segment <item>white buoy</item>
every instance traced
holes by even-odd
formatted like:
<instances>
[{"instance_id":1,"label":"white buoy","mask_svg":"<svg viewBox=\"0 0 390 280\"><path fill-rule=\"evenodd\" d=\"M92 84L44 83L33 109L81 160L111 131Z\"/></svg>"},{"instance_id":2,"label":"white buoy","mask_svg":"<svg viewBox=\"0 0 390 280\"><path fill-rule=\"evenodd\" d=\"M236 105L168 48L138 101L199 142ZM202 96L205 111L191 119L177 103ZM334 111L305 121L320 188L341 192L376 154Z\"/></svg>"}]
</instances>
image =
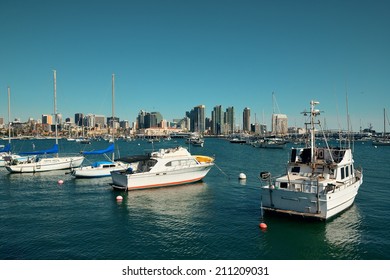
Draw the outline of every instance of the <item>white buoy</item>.
<instances>
[{"instance_id":1,"label":"white buoy","mask_svg":"<svg viewBox=\"0 0 390 280\"><path fill-rule=\"evenodd\" d=\"M62 180L58 180L58 184L61 185L65 182Z\"/></svg>"},{"instance_id":2,"label":"white buoy","mask_svg":"<svg viewBox=\"0 0 390 280\"><path fill-rule=\"evenodd\" d=\"M123 199L123 197L119 195L116 197L117 202L118 201L122 201Z\"/></svg>"},{"instance_id":3,"label":"white buoy","mask_svg":"<svg viewBox=\"0 0 390 280\"><path fill-rule=\"evenodd\" d=\"M239 175L239 179L242 180L246 179L246 175L244 173L240 173Z\"/></svg>"}]
</instances>

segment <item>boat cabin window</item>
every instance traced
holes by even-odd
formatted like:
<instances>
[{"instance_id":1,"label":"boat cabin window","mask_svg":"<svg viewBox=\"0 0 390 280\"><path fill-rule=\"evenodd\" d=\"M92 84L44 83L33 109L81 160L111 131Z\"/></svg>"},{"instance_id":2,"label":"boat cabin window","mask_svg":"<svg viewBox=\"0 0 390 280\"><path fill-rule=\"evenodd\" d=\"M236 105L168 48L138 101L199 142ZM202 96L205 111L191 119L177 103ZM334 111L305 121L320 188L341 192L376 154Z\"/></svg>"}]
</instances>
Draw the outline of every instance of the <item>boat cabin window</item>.
<instances>
[{"instance_id":1,"label":"boat cabin window","mask_svg":"<svg viewBox=\"0 0 390 280\"><path fill-rule=\"evenodd\" d=\"M347 166L345 167L346 177L349 177L349 166Z\"/></svg>"},{"instance_id":2,"label":"boat cabin window","mask_svg":"<svg viewBox=\"0 0 390 280\"><path fill-rule=\"evenodd\" d=\"M292 166L291 172L294 173L299 173L300 171L300 167L298 166L294 166L293 168Z\"/></svg>"},{"instance_id":3,"label":"boat cabin window","mask_svg":"<svg viewBox=\"0 0 390 280\"><path fill-rule=\"evenodd\" d=\"M288 186L288 183L286 182L281 182L280 184L280 188L285 188L285 190Z\"/></svg>"},{"instance_id":4,"label":"boat cabin window","mask_svg":"<svg viewBox=\"0 0 390 280\"><path fill-rule=\"evenodd\" d=\"M343 180L345 177L345 171L343 166L341 169L341 179Z\"/></svg>"},{"instance_id":5,"label":"boat cabin window","mask_svg":"<svg viewBox=\"0 0 390 280\"><path fill-rule=\"evenodd\" d=\"M186 160L177 160L171 161L165 164L166 167L170 167L183 166L192 165L196 165L196 161L192 159L188 159Z\"/></svg>"}]
</instances>

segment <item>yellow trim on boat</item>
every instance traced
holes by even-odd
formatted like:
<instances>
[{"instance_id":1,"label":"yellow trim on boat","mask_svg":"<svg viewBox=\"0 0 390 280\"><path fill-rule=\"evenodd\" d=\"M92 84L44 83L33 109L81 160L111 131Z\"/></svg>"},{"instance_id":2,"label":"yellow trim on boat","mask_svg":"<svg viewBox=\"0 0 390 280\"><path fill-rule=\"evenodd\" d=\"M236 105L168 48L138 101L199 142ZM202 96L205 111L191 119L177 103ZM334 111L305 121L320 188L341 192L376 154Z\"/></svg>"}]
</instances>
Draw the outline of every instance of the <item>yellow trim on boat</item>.
<instances>
[{"instance_id":1,"label":"yellow trim on boat","mask_svg":"<svg viewBox=\"0 0 390 280\"><path fill-rule=\"evenodd\" d=\"M207 156L198 155L194 155L194 156L198 162L203 163L210 163L214 161L214 158Z\"/></svg>"}]
</instances>

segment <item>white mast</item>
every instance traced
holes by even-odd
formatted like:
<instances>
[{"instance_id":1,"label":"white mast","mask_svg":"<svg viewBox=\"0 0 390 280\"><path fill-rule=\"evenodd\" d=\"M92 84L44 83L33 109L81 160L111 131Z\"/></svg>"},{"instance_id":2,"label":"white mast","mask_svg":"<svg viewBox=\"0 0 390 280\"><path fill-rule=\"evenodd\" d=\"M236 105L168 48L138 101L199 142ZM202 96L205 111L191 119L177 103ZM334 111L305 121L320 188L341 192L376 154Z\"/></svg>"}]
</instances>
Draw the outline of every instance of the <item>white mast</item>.
<instances>
[{"instance_id":1,"label":"white mast","mask_svg":"<svg viewBox=\"0 0 390 280\"><path fill-rule=\"evenodd\" d=\"M10 103L10 88L8 85L8 143L11 143L11 120Z\"/></svg>"},{"instance_id":2,"label":"white mast","mask_svg":"<svg viewBox=\"0 0 390 280\"><path fill-rule=\"evenodd\" d=\"M310 103L311 107L311 119L310 124L311 122L311 162L313 163L315 160L314 147L315 149L315 125L314 120L315 116L319 114L319 110L315 110L315 105L317 105L320 103L317 101L312 100Z\"/></svg>"},{"instance_id":3,"label":"white mast","mask_svg":"<svg viewBox=\"0 0 390 280\"><path fill-rule=\"evenodd\" d=\"M115 84L114 86L115 80L115 74L112 74L112 141L114 142L115 137L114 130L114 114L115 116L114 107L115 90ZM114 161L114 156L115 150L112 154L112 161Z\"/></svg>"},{"instance_id":4,"label":"white mast","mask_svg":"<svg viewBox=\"0 0 390 280\"><path fill-rule=\"evenodd\" d=\"M57 124L57 120L56 103L56 70L53 70L54 84L54 112L55 128L55 135L56 145L58 145L58 137ZM58 153L56 155L58 158Z\"/></svg>"}]
</instances>

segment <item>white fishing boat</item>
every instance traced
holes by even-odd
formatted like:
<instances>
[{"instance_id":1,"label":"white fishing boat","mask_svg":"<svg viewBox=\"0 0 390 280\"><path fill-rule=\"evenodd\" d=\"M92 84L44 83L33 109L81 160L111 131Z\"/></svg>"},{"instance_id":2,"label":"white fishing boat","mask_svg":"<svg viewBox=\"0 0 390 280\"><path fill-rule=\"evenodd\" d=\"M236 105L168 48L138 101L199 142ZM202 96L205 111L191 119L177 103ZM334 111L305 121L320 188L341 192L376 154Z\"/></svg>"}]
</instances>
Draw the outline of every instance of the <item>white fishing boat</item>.
<instances>
[{"instance_id":1,"label":"white fishing boat","mask_svg":"<svg viewBox=\"0 0 390 280\"><path fill-rule=\"evenodd\" d=\"M204 145L204 139L198 134L196 133L192 133L194 134L190 134L192 135L186 139L185 143L190 144L194 145L192 146L196 146L203 147Z\"/></svg>"},{"instance_id":2,"label":"white fishing boat","mask_svg":"<svg viewBox=\"0 0 390 280\"><path fill-rule=\"evenodd\" d=\"M87 151L81 152L85 155L104 155L106 160L102 161L97 161L91 164L92 165L81 166L72 170L71 174L77 178L92 178L107 177L111 175L111 171L118 171L127 169L128 165L120 161L114 161L115 152L114 135L114 123L112 123L112 134L110 138L111 143L106 149L100 150L91 151ZM114 116L115 112L114 107L115 83L115 77L112 73L112 119L114 122ZM111 153L111 159L107 154Z\"/></svg>"},{"instance_id":3,"label":"white fishing boat","mask_svg":"<svg viewBox=\"0 0 390 280\"><path fill-rule=\"evenodd\" d=\"M349 146L333 148L329 147L326 140L326 147L316 147L315 143L316 125L320 127L320 122L315 122L315 118L320 112L314 107L320 102L311 101L311 111L305 113L310 115L310 140L308 146L301 149L292 148L291 153L291 157L287 166L287 174L272 180L270 172L261 172L261 178L269 183L261 188L262 207L265 211L324 220L331 218L352 205L363 181L363 175L362 170L355 169L352 150Z\"/></svg>"},{"instance_id":4,"label":"white fishing boat","mask_svg":"<svg viewBox=\"0 0 390 280\"><path fill-rule=\"evenodd\" d=\"M57 121L56 102L56 71L53 72L54 78L54 105L55 127L55 145L51 149L39 151L34 151L30 152L20 153L20 155L24 155L29 156L27 160L23 161L15 160L8 160L5 167L11 173L28 173L41 172L74 168L80 166L84 160L84 156L76 155L78 156L59 156L58 141Z\"/></svg>"},{"instance_id":5,"label":"white fishing boat","mask_svg":"<svg viewBox=\"0 0 390 280\"><path fill-rule=\"evenodd\" d=\"M115 171L111 172L113 188L118 189L131 190L178 185L196 182L202 180L207 174L214 164L214 159L208 156L192 155L184 147L178 147L174 148L164 149L146 155L136 156L129 156L118 160L130 164L130 167L125 171Z\"/></svg>"}]
</instances>

